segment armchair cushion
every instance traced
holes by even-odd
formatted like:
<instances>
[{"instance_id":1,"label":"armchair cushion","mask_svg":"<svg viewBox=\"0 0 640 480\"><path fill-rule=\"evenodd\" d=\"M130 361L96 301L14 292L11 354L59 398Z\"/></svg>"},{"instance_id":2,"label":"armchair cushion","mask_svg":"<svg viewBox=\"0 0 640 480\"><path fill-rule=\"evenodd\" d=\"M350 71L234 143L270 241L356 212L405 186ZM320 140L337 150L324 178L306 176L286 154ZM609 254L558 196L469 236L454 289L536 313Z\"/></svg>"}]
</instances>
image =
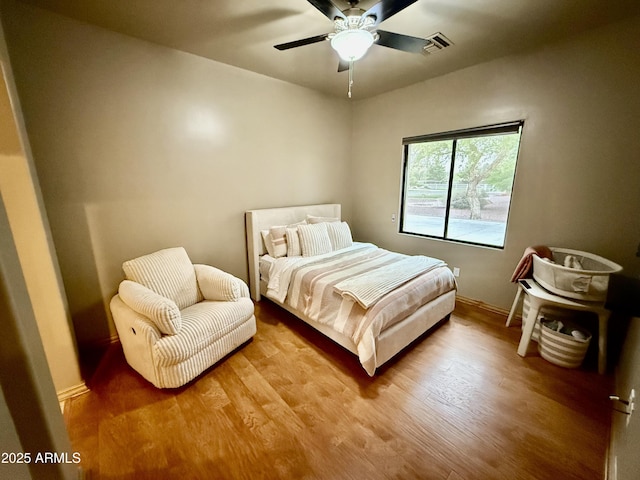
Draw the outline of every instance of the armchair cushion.
<instances>
[{"instance_id":1,"label":"armchair cushion","mask_svg":"<svg viewBox=\"0 0 640 480\"><path fill-rule=\"evenodd\" d=\"M226 302L204 301L182 310L183 324L180 334L171 336L163 336L154 346L155 357L159 365L164 367L180 363L196 355L204 349L228 335L254 316L254 306L250 298L243 298L235 302Z\"/></svg>"},{"instance_id":2,"label":"armchair cushion","mask_svg":"<svg viewBox=\"0 0 640 480\"><path fill-rule=\"evenodd\" d=\"M202 295L198 287L194 267L184 247L174 247L165 249L124 262L122 267L127 279L143 285L161 296L171 299L181 310L202 300Z\"/></svg>"},{"instance_id":3,"label":"armchair cushion","mask_svg":"<svg viewBox=\"0 0 640 480\"><path fill-rule=\"evenodd\" d=\"M124 280L120 284L118 293L123 302L133 310L138 313L152 320L160 332L167 335L175 335L180 331L182 323L181 313L175 302L168 298L162 296L141 284L128 280Z\"/></svg>"},{"instance_id":4,"label":"armchair cushion","mask_svg":"<svg viewBox=\"0 0 640 480\"><path fill-rule=\"evenodd\" d=\"M236 277L228 273L209 265L195 264L194 266L196 274L197 282L201 292L206 300L221 301L237 301L241 296L241 291L240 286Z\"/></svg>"}]
</instances>

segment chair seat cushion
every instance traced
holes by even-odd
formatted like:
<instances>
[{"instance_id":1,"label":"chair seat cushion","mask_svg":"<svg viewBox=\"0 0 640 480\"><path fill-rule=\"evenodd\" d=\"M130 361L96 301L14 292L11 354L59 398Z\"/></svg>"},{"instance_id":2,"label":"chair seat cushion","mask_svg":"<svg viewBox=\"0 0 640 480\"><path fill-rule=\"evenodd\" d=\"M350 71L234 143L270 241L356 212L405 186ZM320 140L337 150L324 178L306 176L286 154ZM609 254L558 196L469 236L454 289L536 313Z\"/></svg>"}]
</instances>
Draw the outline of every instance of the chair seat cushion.
<instances>
[{"instance_id":1,"label":"chair seat cushion","mask_svg":"<svg viewBox=\"0 0 640 480\"><path fill-rule=\"evenodd\" d=\"M186 360L220 339L252 317L254 313L254 303L248 298L241 298L234 302L207 301L206 300L181 310L182 326L178 334L174 335L163 336L154 346L154 353L160 365L172 365Z\"/></svg>"}]
</instances>

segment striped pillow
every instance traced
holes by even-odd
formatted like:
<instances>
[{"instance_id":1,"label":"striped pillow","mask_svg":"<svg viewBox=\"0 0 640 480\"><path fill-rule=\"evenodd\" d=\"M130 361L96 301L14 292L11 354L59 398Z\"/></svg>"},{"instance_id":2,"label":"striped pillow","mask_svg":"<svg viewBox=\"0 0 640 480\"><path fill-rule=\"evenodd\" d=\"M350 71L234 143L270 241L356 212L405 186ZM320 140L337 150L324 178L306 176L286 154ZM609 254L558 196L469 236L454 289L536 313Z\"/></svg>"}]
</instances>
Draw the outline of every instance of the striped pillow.
<instances>
[{"instance_id":1,"label":"striped pillow","mask_svg":"<svg viewBox=\"0 0 640 480\"><path fill-rule=\"evenodd\" d=\"M352 236L349 225L345 222L330 222L326 224L333 251L352 246L353 242Z\"/></svg>"},{"instance_id":2,"label":"striped pillow","mask_svg":"<svg viewBox=\"0 0 640 480\"><path fill-rule=\"evenodd\" d=\"M283 257L287 255L286 228L285 226L275 226L267 230L262 230L261 233L267 251L269 255L275 258Z\"/></svg>"},{"instance_id":3,"label":"striped pillow","mask_svg":"<svg viewBox=\"0 0 640 480\"><path fill-rule=\"evenodd\" d=\"M300 239L300 243L302 252L302 256L307 257L328 253L332 251L332 246L327 229L326 223L316 223L318 224L302 225L298 226L298 232Z\"/></svg>"},{"instance_id":4,"label":"striped pillow","mask_svg":"<svg viewBox=\"0 0 640 480\"><path fill-rule=\"evenodd\" d=\"M120 284L118 293L123 302L133 310L142 315L152 320L160 332L167 335L173 335L179 333L182 323L181 314L176 303L169 299L160 295L140 284L129 280L124 280Z\"/></svg>"},{"instance_id":5,"label":"striped pillow","mask_svg":"<svg viewBox=\"0 0 640 480\"><path fill-rule=\"evenodd\" d=\"M298 231L298 227L286 227L287 253L287 257L301 256L302 252L300 242Z\"/></svg>"}]
</instances>

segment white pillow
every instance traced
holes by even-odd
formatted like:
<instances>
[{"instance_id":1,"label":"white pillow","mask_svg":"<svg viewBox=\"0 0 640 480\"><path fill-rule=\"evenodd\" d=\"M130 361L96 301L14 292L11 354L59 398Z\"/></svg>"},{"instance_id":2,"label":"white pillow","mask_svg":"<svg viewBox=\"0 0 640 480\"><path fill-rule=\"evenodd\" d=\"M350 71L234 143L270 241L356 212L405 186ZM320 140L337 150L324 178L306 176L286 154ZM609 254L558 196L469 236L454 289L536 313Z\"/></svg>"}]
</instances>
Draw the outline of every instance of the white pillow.
<instances>
[{"instance_id":1,"label":"white pillow","mask_svg":"<svg viewBox=\"0 0 640 480\"><path fill-rule=\"evenodd\" d=\"M307 215L306 219L308 224L314 224L326 222L339 222L341 218L333 217L323 217L317 216Z\"/></svg>"},{"instance_id":2,"label":"white pillow","mask_svg":"<svg viewBox=\"0 0 640 480\"><path fill-rule=\"evenodd\" d=\"M199 287L205 299L215 301L237 301L240 297L240 288L236 277L213 266L201 264L194 265Z\"/></svg>"},{"instance_id":3,"label":"white pillow","mask_svg":"<svg viewBox=\"0 0 640 480\"><path fill-rule=\"evenodd\" d=\"M260 232L263 240L263 244L267 253L268 254L272 256L273 256L274 251L273 245L270 239L269 235L269 231L268 229L266 230L261 230Z\"/></svg>"},{"instance_id":4,"label":"white pillow","mask_svg":"<svg viewBox=\"0 0 640 480\"><path fill-rule=\"evenodd\" d=\"M326 226L333 250L338 250L352 246L353 242L352 236L349 225L345 222L328 222Z\"/></svg>"},{"instance_id":5,"label":"white pillow","mask_svg":"<svg viewBox=\"0 0 640 480\"><path fill-rule=\"evenodd\" d=\"M298 232L298 227L286 227L287 253L288 257L298 256L302 255L301 247Z\"/></svg>"},{"instance_id":6,"label":"white pillow","mask_svg":"<svg viewBox=\"0 0 640 480\"><path fill-rule=\"evenodd\" d=\"M169 335L177 334L181 328L182 322L180 310L174 301L158 294L143 285L133 281L127 280L123 280L119 286L119 295L123 302L133 310L142 315L151 319L159 330L164 334Z\"/></svg>"},{"instance_id":7,"label":"white pillow","mask_svg":"<svg viewBox=\"0 0 640 480\"><path fill-rule=\"evenodd\" d=\"M318 223L316 224L302 225L298 227L298 232L302 252L302 256L307 257L318 255L331 252L333 250L327 229L326 223Z\"/></svg>"}]
</instances>

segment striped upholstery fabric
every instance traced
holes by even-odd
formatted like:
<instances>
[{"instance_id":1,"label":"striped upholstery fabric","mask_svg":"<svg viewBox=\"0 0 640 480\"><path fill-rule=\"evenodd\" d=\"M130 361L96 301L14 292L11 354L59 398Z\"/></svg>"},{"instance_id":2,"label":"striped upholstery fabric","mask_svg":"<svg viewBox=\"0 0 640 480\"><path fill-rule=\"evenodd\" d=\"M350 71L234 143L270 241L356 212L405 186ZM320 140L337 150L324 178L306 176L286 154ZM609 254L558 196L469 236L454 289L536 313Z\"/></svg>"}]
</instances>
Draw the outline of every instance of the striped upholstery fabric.
<instances>
[{"instance_id":1,"label":"striped upholstery fabric","mask_svg":"<svg viewBox=\"0 0 640 480\"><path fill-rule=\"evenodd\" d=\"M154 352L156 356L158 365L165 366L176 364L188 359L207 346L219 340L253 315L254 309L253 302L247 297L235 302L215 302L214 308L210 308L214 302L204 301L182 310L182 328L179 335L163 336L154 346Z\"/></svg>"},{"instance_id":2,"label":"striped upholstery fabric","mask_svg":"<svg viewBox=\"0 0 640 480\"><path fill-rule=\"evenodd\" d=\"M286 230L287 252L287 256L291 257L296 256L301 256L302 254L298 232L298 227L287 227Z\"/></svg>"},{"instance_id":3,"label":"striped upholstery fabric","mask_svg":"<svg viewBox=\"0 0 640 480\"><path fill-rule=\"evenodd\" d=\"M298 226L298 232L300 239L300 243L302 252L302 256L307 257L332 252L332 244L327 229L327 224L324 222L322 223L303 225Z\"/></svg>"},{"instance_id":4,"label":"striped upholstery fabric","mask_svg":"<svg viewBox=\"0 0 640 480\"><path fill-rule=\"evenodd\" d=\"M158 388L175 388L184 385L247 341L257 332L253 305L246 282L208 265L192 265L183 247L164 250L127 262L122 266L128 279L121 282L119 293L112 298L110 307L126 360L133 369ZM203 293L212 299L203 300Z\"/></svg>"},{"instance_id":5,"label":"striped upholstery fabric","mask_svg":"<svg viewBox=\"0 0 640 480\"><path fill-rule=\"evenodd\" d=\"M255 315L251 317L214 343L209 344L198 353L185 361L168 366L157 366L156 371L158 384L156 386L162 388L174 388L182 386L199 375L211 366L239 347L253 337L256 332L256 326Z\"/></svg>"},{"instance_id":6,"label":"striped upholstery fabric","mask_svg":"<svg viewBox=\"0 0 640 480\"><path fill-rule=\"evenodd\" d=\"M175 303L171 300L156 293L142 285L132 281L124 280L119 287L119 295L126 305L135 311L151 319L162 334L171 335L177 334L181 327L182 322L180 311Z\"/></svg>"},{"instance_id":7,"label":"striped upholstery fabric","mask_svg":"<svg viewBox=\"0 0 640 480\"><path fill-rule=\"evenodd\" d=\"M349 247L353 244L352 236L349 225L345 222L331 222L326 224L333 251Z\"/></svg>"},{"instance_id":8,"label":"striped upholstery fabric","mask_svg":"<svg viewBox=\"0 0 640 480\"><path fill-rule=\"evenodd\" d=\"M160 295L168 298L174 301L180 310L201 301L203 297L197 286L195 271L186 251L183 247L175 247L166 249L125 262L122 267L127 279L141 284Z\"/></svg>"},{"instance_id":9,"label":"striped upholstery fabric","mask_svg":"<svg viewBox=\"0 0 640 480\"><path fill-rule=\"evenodd\" d=\"M237 278L228 273L214 267L207 265L198 264L194 265L199 288L206 300L214 300L232 302L236 301L241 297L240 286L240 282L237 281Z\"/></svg>"}]
</instances>

